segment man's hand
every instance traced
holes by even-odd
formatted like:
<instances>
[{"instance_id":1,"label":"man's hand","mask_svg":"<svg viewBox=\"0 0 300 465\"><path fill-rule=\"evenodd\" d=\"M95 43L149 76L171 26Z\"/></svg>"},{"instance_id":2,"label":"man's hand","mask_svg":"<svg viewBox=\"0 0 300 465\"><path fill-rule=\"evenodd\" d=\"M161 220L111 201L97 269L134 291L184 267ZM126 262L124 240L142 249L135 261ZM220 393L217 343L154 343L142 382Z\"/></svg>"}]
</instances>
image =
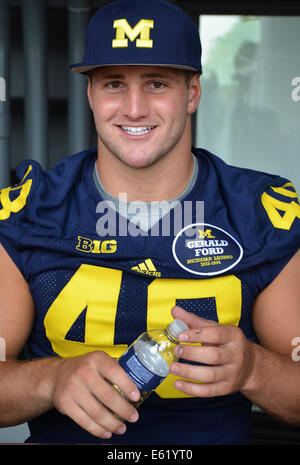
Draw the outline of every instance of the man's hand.
<instances>
[{"instance_id":1,"label":"man's hand","mask_svg":"<svg viewBox=\"0 0 300 465\"><path fill-rule=\"evenodd\" d=\"M191 381L181 380L175 381L175 387L186 394L201 397L209 397L225 395L239 391L243 388L251 373L253 362L253 344L246 339L243 333L238 327L231 325L222 325L210 320L203 319L178 307L173 307L172 312L174 318L181 318L191 329L184 332L178 338L186 344L177 346L175 350L176 355L183 359L206 365L194 365L176 362L171 365L171 372ZM190 343L199 343L199 345L185 345Z\"/></svg>"},{"instance_id":2,"label":"man's hand","mask_svg":"<svg viewBox=\"0 0 300 465\"><path fill-rule=\"evenodd\" d=\"M62 413L70 417L85 430L98 437L109 439L114 434L123 434L126 430L126 425L114 416L113 411L122 418L131 422L137 421L138 414L135 408L111 386L115 383L125 395L134 401L138 400L140 395L136 386L119 365L119 364L105 353L100 351L96 351L82 356L62 360L55 372L54 381L52 385L52 390L49 394L52 398L55 407Z\"/></svg>"}]
</instances>

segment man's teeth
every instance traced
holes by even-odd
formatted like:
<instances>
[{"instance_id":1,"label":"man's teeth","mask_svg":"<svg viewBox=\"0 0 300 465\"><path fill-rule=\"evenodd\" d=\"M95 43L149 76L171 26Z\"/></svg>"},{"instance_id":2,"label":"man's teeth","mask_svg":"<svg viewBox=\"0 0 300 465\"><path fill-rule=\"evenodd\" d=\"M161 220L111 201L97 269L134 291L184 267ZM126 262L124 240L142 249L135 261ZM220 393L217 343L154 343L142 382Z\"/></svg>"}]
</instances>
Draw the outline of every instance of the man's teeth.
<instances>
[{"instance_id":1,"label":"man's teeth","mask_svg":"<svg viewBox=\"0 0 300 465\"><path fill-rule=\"evenodd\" d=\"M154 127L155 126L145 127L135 127L121 126L122 129L126 132L131 135L143 135L147 133L153 129Z\"/></svg>"}]
</instances>

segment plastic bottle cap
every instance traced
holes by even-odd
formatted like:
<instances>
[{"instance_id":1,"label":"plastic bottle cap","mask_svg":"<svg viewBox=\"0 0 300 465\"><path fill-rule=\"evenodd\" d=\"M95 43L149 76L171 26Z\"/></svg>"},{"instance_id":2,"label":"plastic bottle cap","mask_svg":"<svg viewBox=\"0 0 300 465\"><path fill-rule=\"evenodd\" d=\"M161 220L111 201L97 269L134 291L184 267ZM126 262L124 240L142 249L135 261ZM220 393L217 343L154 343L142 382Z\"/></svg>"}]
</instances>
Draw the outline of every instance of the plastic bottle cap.
<instances>
[{"instance_id":1,"label":"plastic bottle cap","mask_svg":"<svg viewBox=\"0 0 300 465\"><path fill-rule=\"evenodd\" d=\"M183 331L188 330L189 328L183 321L179 319L176 319L168 326L169 330L174 338L177 338L178 334Z\"/></svg>"}]
</instances>

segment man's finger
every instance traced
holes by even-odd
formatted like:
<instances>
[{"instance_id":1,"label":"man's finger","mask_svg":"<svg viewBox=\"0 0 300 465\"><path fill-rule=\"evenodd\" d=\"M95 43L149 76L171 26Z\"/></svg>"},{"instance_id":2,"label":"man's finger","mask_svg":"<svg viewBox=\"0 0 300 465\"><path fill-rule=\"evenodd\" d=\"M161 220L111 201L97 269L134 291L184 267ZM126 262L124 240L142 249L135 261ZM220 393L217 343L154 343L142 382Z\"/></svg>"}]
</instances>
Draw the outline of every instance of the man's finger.
<instances>
[{"instance_id":1,"label":"man's finger","mask_svg":"<svg viewBox=\"0 0 300 465\"><path fill-rule=\"evenodd\" d=\"M208 365L224 365L232 362L232 357L230 352L221 346L210 345L206 346L197 346L185 344L176 347L174 351L177 356L182 359Z\"/></svg>"},{"instance_id":2,"label":"man's finger","mask_svg":"<svg viewBox=\"0 0 300 465\"><path fill-rule=\"evenodd\" d=\"M111 438L112 433L106 429L101 425L93 420L85 411L84 409L74 402L72 400L70 403L70 407L68 410L68 416L82 428L87 431L91 434L95 436L100 438L107 439Z\"/></svg>"},{"instance_id":3,"label":"man's finger","mask_svg":"<svg viewBox=\"0 0 300 465\"><path fill-rule=\"evenodd\" d=\"M206 366L192 365L185 363L178 363L176 362L171 365L171 372L177 376L179 376L187 381L195 381L198 383L214 383L219 382L224 380L226 376L227 368L222 365L220 366Z\"/></svg>"},{"instance_id":4,"label":"man's finger","mask_svg":"<svg viewBox=\"0 0 300 465\"><path fill-rule=\"evenodd\" d=\"M204 344L217 346L222 345L229 343L232 339L233 333L231 325L220 325L218 324L214 326L208 326L201 328L193 329L185 331L180 334L178 338L180 342L187 343L196 343L204 345Z\"/></svg>"},{"instance_id":5,"label":"man's finger","mask_svg":"<svg viewBox=\"0 0 300 465\"><path fill-rule=\"evenodd\" d=\"M172 308L172 314L174 318L178 318L183 320L190 328L199 328L218 325L218 323L212 320L205 319L198 316L193 313L189 312L178 306L176 306Z\"/></svg>"},{"instance_id":6,"label":"man's finger","mask_svg":"<svg viewBox=\"0 0 300 465\"><path fill-rule=\"evenodd\" d=\"M186 394L197 397L206 398L218 396L222 396L228 394L230 394L230 390L229 385L225 381L221 382L213 383L198 383L190 382L186 380L180 379L181 380L176 380L174 384L177 389Z\"/></svg>"},{"instance_id":7,"label":"man's finger","mask_svg":"<svg viewBox=\"0 0 300 465\"><path fill-rule=\"evenodd\" d=\"M118 415L119 418L126 420L130 422L134 422L138 420L138 413L136 409L122 396L122 390L120 396L120 392L104 380L103 379L103 383L98 383L97 389L94 388L93 392L94 396L98 399L112 412ZM114 430L115 432L116 425L114 425ZM118 425L119 427L123 425ZM106 426L109 427L109 425Z\"/></svg>"},{"instance_id":8,"label":"man's finger","mask_svg":"<svg viewBox=\"0 0 300 465\"><path fill-rule=\"evenodd\" d=\"M97 352L94 352L95 356L93 363L95 363L100 377L104 377L112 385L117 385L124 394L130 399L134 401L138 401L140 397L140 394L139 390L135 384L129 377L123 369L116 360L111 359L107 354L101 353L101 357L99 359Z\"/></svg>"}]
</instances>

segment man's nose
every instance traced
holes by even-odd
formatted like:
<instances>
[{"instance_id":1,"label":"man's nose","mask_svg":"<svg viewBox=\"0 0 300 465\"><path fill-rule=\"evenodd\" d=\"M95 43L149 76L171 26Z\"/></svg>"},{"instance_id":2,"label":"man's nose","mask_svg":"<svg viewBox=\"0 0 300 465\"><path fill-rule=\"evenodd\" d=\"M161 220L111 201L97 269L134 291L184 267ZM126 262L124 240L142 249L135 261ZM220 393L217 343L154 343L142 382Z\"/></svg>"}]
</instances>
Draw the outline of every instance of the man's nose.
<instances>
[{"instance_id":1,"label":"man's nose","mask_svg":"<svg viewBox=\"0 0 300 465\"><path fill-rule=\"evenodd\" d=\"M147 115L149 111L147 99L142 89L136 86L128 88L126 95L123 102L123 115L133 120L141 119Z\"/></svg>"}]
</instances>

